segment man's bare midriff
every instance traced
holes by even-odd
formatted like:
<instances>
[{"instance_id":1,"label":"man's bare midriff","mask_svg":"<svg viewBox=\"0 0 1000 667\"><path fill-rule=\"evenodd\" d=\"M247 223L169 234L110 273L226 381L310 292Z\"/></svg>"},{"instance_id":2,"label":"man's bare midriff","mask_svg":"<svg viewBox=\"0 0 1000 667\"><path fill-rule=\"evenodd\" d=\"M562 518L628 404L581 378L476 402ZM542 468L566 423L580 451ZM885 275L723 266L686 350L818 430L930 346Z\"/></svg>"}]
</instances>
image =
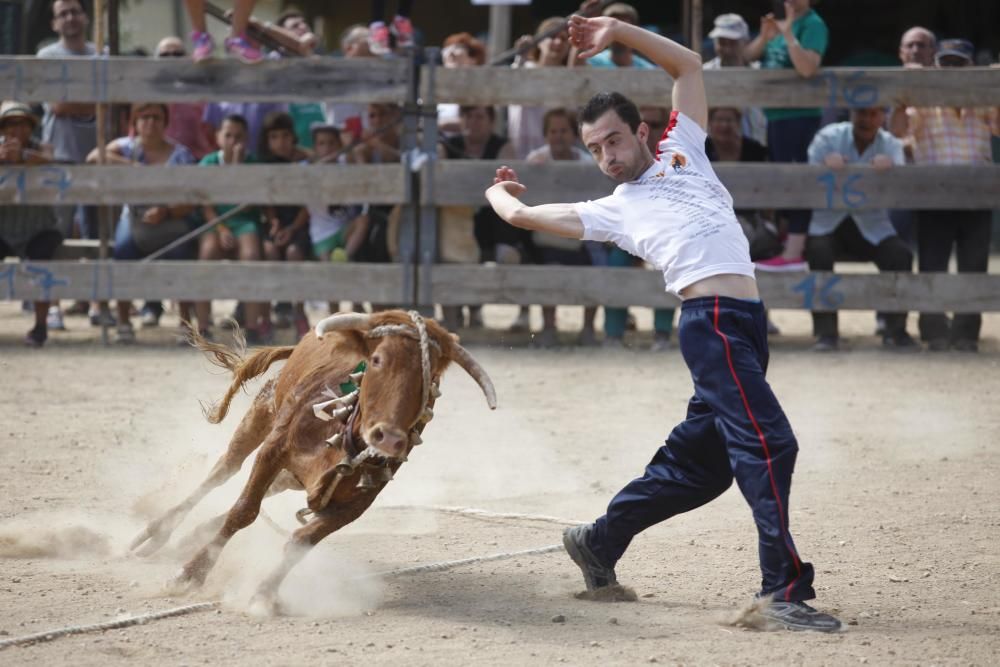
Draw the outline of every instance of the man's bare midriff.
<instances>
[{"instance_id":1,"label":"man's bare midriff","mask_svg":"<svg viewBox=\"0 0 1000 667\"><path fill-rule=\"evenodd\" d=\"M684 288L680 293L682 300L700 297L722 296L743 299L760 299L756 281L753 277L737 274L718 274L698 281Z\"/></svg>"}]
</instances>

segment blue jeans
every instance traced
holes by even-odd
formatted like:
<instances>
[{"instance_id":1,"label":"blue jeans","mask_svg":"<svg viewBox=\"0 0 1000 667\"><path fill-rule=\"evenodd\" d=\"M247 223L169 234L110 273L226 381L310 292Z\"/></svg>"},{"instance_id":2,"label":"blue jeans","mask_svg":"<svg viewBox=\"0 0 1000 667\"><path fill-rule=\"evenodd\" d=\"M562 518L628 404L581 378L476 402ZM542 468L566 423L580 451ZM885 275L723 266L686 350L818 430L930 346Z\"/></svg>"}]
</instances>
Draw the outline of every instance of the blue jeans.
<instances>
[{"instance_id":1,"label":"blue jeans","mask_svg":"<svg viewBox=\"0 0 1000 667\"><path fill-rule=\"evenodd\" d=\"M763 303L723 297L702 297L683 301L679 326L680 348L694 381L694 394L689 403L686 419L675 427L646 468L644 475L630 482L611 500L605 515L596 520L587 546L605 566L614 567L636 534L675 515L700 507L723 493L735 479L752 512L758 531L758 548L762 579L761 595L774 595L776 599L795 601L814 599L812 564L800 560L788 528L789 493L798 446L789 422L765 378L769 358L766 317Z\"/></svg>"}]
</instances>

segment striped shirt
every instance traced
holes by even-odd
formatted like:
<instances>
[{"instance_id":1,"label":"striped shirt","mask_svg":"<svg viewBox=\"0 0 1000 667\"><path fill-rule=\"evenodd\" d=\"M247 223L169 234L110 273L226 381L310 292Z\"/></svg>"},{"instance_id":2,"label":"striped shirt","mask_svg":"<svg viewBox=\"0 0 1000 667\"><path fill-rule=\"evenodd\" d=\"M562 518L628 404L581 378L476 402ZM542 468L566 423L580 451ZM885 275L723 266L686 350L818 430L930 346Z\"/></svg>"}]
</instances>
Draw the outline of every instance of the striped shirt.
<instances>
[{"instance_id":1,"label":"striped shirt","mask_svg":"<svg viewBox=\"0 0 1000 667\"><path fill-rule=\"evenodd\" d=\"M997 109L971 108L934 107L930 108L907 108L910 131L907 140L913 147L914 160L916 164L964 165L992 164L991 134L1000 134L1000 120Z\"/></svg>"}]
</instances>

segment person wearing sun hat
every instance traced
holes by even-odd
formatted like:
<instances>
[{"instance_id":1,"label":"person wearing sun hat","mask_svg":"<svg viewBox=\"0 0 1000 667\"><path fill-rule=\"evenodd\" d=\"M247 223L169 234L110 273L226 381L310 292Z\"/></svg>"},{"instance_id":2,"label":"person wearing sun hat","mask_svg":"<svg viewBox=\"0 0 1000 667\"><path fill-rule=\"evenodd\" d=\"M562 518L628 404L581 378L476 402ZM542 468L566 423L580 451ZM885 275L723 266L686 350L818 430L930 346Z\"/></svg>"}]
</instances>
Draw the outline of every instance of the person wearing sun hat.
<instances>
[{"instance_id":1,"label":"person wearing sun hat","mask_svg":"<svg viewBox=\"0 0 1000 667\"><path fill-rule=\"evenodd\" d=\"M10 255L25 260L51 260L63 237L57 229L57 222L53 209L48 206L33 206L15 204L0 206L0 260ZM0 165L35 165L51 163L51 150L35 141L32 136L41 121L27 104L14 101L4 101L0 106ZM38 301L34 303L35 322L25 339L25 343L33 347L41 347L46 342L48 329L46 319L50 303Z\"/></svg>"},{"instance_id":2,"label":"person wearing sun hat","mask_svg":"<svg viewBox=\"0 0 1000 667\"><path fill-rule=\"evenodd\" d=\"M1000 136L1000 108L907 107L905 115L896 114L902 125L894 128L912 148L915 164L950 165L992 165L992 136ZM918 265L920 273L947 272L954 245L958 272L987 273L992 223L990 210L936 210L917 212L918 232ZM920 335L931 351L946 351L950 349L967 352L977 352L982 319L980 313L956 313L950 320L945 313L921 313L919 320ZM971 42L964 39L946 39L940 41L934 58L936 67L942 69L956 69L973 65L975 50Z\"/></svg>"}]
</instances>

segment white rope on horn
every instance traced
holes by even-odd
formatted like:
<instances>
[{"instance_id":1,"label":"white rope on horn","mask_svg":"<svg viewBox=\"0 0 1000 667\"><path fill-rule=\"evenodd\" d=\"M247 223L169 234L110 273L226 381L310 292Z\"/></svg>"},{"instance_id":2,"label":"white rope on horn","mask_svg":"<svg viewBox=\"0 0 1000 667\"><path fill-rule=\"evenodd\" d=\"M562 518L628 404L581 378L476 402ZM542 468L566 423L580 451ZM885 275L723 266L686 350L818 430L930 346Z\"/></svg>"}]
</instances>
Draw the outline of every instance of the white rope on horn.
<instances>
[{"instance_id":1,"label":"white rope on horn","mask_svg":"<svg viewBox=\"0 0 1000 667\"><path fill-rule=\"evenodd\" d=\"M429 344L429 338L424 319L416 310L410 310L408 314L417 330L419 335L419 341L421 357L422 373L422 397L421 406L427 406L429 401L431 378L431 368Z\"/></svg>"},{"instance_id":2,"label":"white rope on horn","mask_svg":"<svg viewBox=\"0 0 1000 667\"><path fill-rule=\"evenodd\" d=\"M0 650L15 646L51 641L66 636L117 629L143 624L153 621L218 608L220 602L204 602L130 617L102 623L66 627L3 640L0 640Z\"/></svg>"}]
</instances>

